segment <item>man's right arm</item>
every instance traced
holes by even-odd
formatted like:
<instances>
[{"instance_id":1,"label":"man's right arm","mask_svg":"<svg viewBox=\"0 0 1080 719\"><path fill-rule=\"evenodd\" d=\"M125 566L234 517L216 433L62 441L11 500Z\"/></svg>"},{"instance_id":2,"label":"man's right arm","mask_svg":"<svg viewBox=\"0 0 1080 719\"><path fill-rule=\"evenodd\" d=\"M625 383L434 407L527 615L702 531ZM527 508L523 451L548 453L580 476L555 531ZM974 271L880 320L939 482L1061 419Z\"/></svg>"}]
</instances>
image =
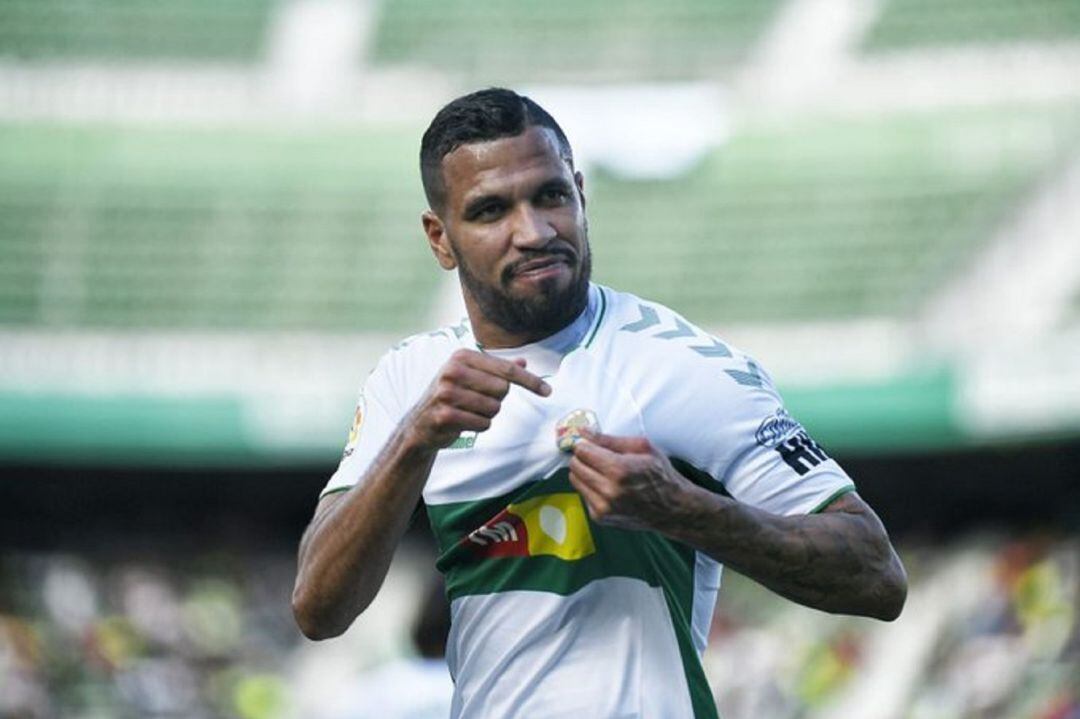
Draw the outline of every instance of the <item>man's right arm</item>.
<instances>
[{"instance_id":1,"label":"man's right arm","mask_svg":"<svg viewBox=\"0 0 1080 719\"><path fill-rule=\"evenodd\" d=\"M512 383L545 397L551 390L541 379L524 370L524 361L511 362L469 350L459 350L451 356L415 407L403 419L357 486L323 498L301 541L296 582L291 600L295 619L305 635L314 640L341 635L375 597L387 573L395 549L417 505L439 449L449 445L463 431L483 431L488 429Z\"/></svg>"}]
</instances>

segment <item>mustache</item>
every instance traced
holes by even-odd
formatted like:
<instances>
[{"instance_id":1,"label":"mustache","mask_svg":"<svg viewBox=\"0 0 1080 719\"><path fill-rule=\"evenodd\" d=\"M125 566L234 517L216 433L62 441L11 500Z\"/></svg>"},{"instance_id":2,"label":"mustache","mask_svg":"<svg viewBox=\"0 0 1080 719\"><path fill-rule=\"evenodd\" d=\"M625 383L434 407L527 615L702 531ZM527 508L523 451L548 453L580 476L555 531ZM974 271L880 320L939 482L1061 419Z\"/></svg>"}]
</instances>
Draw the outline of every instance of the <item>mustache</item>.
<instances>
[{"instance_id":1,"label":"mustache","mask_svg":"<svg viewBox=\"0 0 1080 719\"><path fill-rule=\"evenodd\" d=\"M530 262L546 259L561 259L573 266L577 260L577 253L570 248L558 247L543 251L532 251L506 266L502 272L502 279L504 283L509 281L518 272L521 267Z\"/></svg>"}]
</instances>

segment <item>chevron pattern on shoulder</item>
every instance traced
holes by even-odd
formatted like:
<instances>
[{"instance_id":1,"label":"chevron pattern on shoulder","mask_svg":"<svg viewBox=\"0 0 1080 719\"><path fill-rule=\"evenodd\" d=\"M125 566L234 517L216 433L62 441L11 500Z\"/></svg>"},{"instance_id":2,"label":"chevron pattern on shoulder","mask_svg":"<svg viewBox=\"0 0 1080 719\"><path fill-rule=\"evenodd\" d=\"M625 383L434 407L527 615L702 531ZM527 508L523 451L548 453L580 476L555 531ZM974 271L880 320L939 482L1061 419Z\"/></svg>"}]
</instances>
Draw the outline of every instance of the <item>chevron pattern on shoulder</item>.
<instances>
[{"instance_id":1,"label":"chevron pattern on shoulder","mask_svg":"<svg viewBox=\"0 0 1080 719\"><path fill-rule=\"evenodd\" d=\"M753 361L747 360L748 371L727 369L723 370L738 383L745 386L751 386L760 388L763 387L764 380L757 365Z\"/></svg>"},{"instance_id":2,"label":"chevron pattern on shoulder","mask_svg":"<svg viewBox=\"0 0 1080 719\"><path fill-rule=\"evenodd\" d=\"M679 318L675 318L676 329L657 333L654 336L660 339L672 339L686 337L695 337L696 335L693 329Z\"/></svg>"},{"instance_id":3,"label":"chevron pattern on shoulder","mask_svg":"<svg viewBox=\"0 0 1080 719\"><path fill-rule=\"evenodd\" d=\"M709 337L712 343L711 345L705 345L691 346L690 349L705 357L733 357L732 353L726 345L715 338Z\"/></svg>"},{"instance_id":4,"label":"chevron pattern on shoulder","mask_svg":"<svg viewBox=\"0 0 1080 719\"><path fill-rule=\"evenodd\" d=\"M658 331L650 335L655 338L666 340L693 338L697 340L706 340L708 344L690 344L687 348L706 358L731 358L735 356L726 344L709 335L701 333L677 315L672 317L674 328L666 329L657 310L644 304L638 304L637 308L640 315L639 319L621 326L619 330L635 333L660 326ZM747 360L747 370L735 369L724 369L724 373L740 385L759 388L764 388L765 380L758 367L752 360Z\"/></svg>"},{"instance_id":5,"label":"chevron pattern on shoulder","mask_svg":"<svg viewBox=\"0 0 1080 719\"><path fill-rule=\"evenodd\" d=\"M660 323L658 313L654 309L639 303L638 308L641 315L640 319L634 322L626 324L619 329L622 331L635 332L635 333L654 326Z\"/></svg>"}]
</instances>

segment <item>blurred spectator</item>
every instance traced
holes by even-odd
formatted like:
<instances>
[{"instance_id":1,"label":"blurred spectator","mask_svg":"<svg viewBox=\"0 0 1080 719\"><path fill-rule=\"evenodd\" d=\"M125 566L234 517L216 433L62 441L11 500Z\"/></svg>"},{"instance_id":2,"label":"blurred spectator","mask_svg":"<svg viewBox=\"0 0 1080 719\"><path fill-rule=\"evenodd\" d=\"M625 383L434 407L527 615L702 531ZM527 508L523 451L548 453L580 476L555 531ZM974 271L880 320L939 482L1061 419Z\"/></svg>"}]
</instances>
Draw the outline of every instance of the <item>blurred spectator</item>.
<instances>
[{"instance_id":1,"label":"blurred spectator","mask_svg":"<svg viewBox=\"0 0 1080 719\"><path fill-rule=\"evenodd\" d=\"M373 670L345 692L340 713L335 716L341 719L445 719L449 716L453 689L445 658L447 639L450 627L450 613L442 577L436 576L430 582L412 623L411 638L416 655L395 660Z\"/></svg>"},{"instance_id":2,"label":"blurred spectator","mask_svg":"<svg viewBox=\"0 0 1080 719\"><path fill-rule=\"evenodd\" d=\"M857 694L877 663L898 672L897 645L902 641L927 642L914 656L912 687L887 707L875 707L874 716L913 719L1080 719L1080 538L1035 536L1005 540L971 537L948 546L932 545L908 550L912 592L911 610L891 626L845 617L825 617L789 604L732 572L725 576L726 589L713 621L713 639L704 661L725 719L849 719L843 701ZM10 554L0 558L0 719L49 719L56 717L311 719L300 692L315 690L298 679L296 658L313 654L340 664L334 646L303 643L289 616L288 598L294 559L286 554L227 556L201 554L140 559L42 554ZM427 562L403 563L390 578L396 603L423 596L415 611L395 612L365 630L384 634L385 642L367 635L347 652L375 652L363 662L343 667L346 676L370 667L343 691L320 704L319 716L328 719L425 719L448 716L452 686L443 658L450 613L440 581L425 582Z\"/></svg>"}]
</instances>

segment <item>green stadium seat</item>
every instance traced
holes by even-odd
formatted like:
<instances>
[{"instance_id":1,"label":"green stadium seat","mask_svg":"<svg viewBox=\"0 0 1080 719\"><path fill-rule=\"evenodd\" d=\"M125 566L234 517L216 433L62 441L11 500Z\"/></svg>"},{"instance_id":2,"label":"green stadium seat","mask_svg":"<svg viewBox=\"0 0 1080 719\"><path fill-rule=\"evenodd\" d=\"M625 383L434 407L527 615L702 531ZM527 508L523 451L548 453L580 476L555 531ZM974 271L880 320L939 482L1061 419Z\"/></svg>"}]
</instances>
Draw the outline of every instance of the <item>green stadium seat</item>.
<instances>
[{"instance_id":1,"label":"green stadium seat","mask_svg":"<svg viewBox=\"0 0 1080 719\"><path fill-rule=\"evenodd\" d=\"M944 3L937 0L887 0L880 16L865 38L863 47L870 52L952 45L1005 43L1021 41L1080 41L1080 0L950 0Z\"/></svg>"},{"instance_id":2,"label":"green stadium seat","mask_svg":"<svg viewBox=\"0 0 1080 719\"><path fill-rule=\"evenodd\" d=\"M413 332L427 321L440 279L418 225L423 199L416 171L417 129L326 132L215 131L0 125L0 323L11 326L261 329ZM632 182L598 171L588 173L587 189L598 280L672 305L700 324L907 316L962 266L1070 148L1080 133L1076 112L1068 109L958 111L870 120L827 121L743 130L682 179Z\"/></svg>"},{"instance_id":3,"label":"green stadium seat","mask_svg":"<svg viewBox=\"0 0 1080 719\"><path fill-rule=\"evenodd\" d=\"M415 167L417 132L294 136L287 133L219 132L8 126L0 134L0 323L18 326L121 328L222 328L411 332L426 319L439 278L418 222L423 200Z\"/></svg>"},{"instance_id":4,"label":"green stadium seat","mask_svg":"<svg viewBox=\"0 0 1080 719\"><path fill-rule=\"evenodd\" d=\"M481 3L470 0L386 0L381 3L372 52L374 62L381 65L408 64L452 72L484 84L590 80L623 81L668 80L716 76L743 58L780 6L780 0L670 0L661 4L650 0L552 0L542 3L511 2Z\"/></svg>"},{"instance_id":5,"label":"green stadium seat","mask_svg":"<svg viewBox=\"0 0 1080 719\"><path fill-rule=\"evenodd\" d=\"M158 0L3 0L0 4L0 58L37 60L70 59L124 60L179 59L198 61L255 61L262 56L271 16L280 0L183 0L177 3Z\"/></svg>"},{"instance_id":6,"label":"green stadium seat","mask_svg":"<svg viewBox=\"0 0 1080 719\"><path fill-rule=\"evenodd\" d=\"M590 213L598 278L677 307L695 321L709 325L739 322L825 320L909 315L983 243L1054 162L1054 145L1035 150L1024 138L1035 129L1049 130L1060 124L1062 138L1077 137L1075 115L1017 117L1007 114L929 116L758 130L741 134L706 159L691 175L675 181L629 182L602 175L589 179ZM974 162L954 150L954 139L961 136L978 137L993 162Z\"/></svg>"}]
</instances>

